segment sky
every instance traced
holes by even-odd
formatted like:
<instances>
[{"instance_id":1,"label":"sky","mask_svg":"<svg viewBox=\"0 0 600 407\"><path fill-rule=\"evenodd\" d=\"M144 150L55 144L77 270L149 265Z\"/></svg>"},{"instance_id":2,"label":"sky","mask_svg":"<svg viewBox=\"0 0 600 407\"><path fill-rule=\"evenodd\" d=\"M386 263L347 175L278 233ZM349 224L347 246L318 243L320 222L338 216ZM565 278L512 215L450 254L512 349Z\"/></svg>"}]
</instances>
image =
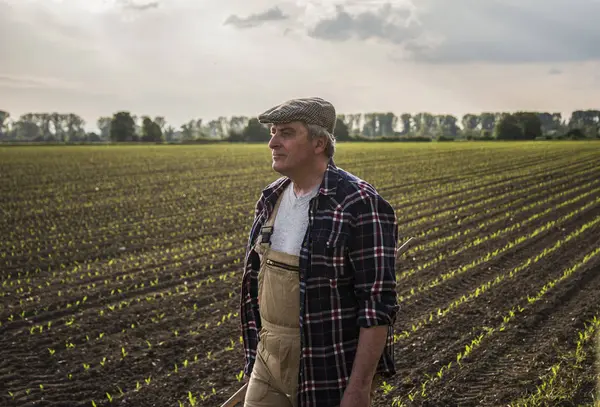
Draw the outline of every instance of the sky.
<instances>
[{"instance_id":1,"label":"sky","mask_svg":"<svg viewBox=\"0 0 600 407\"><path fill-rule=\"evenodd\" d=\"M74 112L85 118L88 128L96 128L96 119L125 109L136 115L162 116L176 128L189 120L202 118L206 122L221 116L243 115L253 117L273 106L294 97L319 96L331 101L339 114L373 112L454 114L460 117L467 112L528 110L562 112L564 116L577 109L600 108L600 0L339 0L84 0L0 0L0 110L8 110L13 118L27 112Z\"/></svg>"}]
</instances>

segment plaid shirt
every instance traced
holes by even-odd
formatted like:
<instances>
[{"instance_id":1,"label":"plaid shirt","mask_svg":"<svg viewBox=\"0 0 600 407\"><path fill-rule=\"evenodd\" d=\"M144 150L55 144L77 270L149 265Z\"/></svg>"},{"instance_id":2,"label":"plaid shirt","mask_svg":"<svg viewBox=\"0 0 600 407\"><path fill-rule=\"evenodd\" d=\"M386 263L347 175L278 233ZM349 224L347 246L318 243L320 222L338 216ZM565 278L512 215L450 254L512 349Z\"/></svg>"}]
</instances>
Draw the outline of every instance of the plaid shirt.
<instances>
[{"instance_id":1,"label":"plaid shirt","mask_svg":"<svg viewBox=\"0 0 600 407\"><path fill-rule=\"evenodd\" d=\"M317 196L310 201L309 224L300 253L300 325L302 349L299 376L298 407L328 407L339 405L344 390L348 383L357 348L360 328L381 325L389 325L385 348L375 372L384 378L395 374L393 335L393 327L398 309L396 286L395 263L398 225L395 213L390 204L380 196L370 184L335 166L331 158ZM270 216L278 198L291 180L282 176L264 189L255 209L255 219L251 229L245 259L245 267L241 291L241 322L245 361L244 372L249 377L254 364L261 325L257 298L259 262L257 253L252 249L262 226Z\"/></svg>"}]
</instances>

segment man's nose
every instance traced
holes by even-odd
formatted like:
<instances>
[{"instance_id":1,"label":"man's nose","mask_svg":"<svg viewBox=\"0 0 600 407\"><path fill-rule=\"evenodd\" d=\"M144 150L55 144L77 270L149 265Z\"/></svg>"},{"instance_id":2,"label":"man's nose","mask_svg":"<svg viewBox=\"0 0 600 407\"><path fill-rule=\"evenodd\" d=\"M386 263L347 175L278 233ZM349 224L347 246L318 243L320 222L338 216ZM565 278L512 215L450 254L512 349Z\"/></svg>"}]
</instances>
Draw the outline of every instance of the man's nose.
<instances>
[{"instance_id":1,"label":"man's nose","mask_svg":"<svg viewBox=\"0 0 600 407\"><path fill-rule=\"evenodd\" d=\"M268 144L271 149L272 147L272 149L278 146L280 142L280 140L279 136L275 133L276 134L271 134L271 137Z\"/></svg>"}]
</instances>

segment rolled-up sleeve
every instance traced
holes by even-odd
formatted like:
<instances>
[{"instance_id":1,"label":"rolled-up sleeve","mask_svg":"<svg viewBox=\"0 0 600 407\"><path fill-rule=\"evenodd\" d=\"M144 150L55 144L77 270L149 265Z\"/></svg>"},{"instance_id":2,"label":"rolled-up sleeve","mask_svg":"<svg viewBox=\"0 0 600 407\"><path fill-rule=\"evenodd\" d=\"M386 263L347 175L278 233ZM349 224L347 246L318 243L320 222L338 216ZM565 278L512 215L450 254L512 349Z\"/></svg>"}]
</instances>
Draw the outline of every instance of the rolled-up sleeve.
<instances>
[{"instance_id":1,"label":"rolled-up sleeve","mask_svg":"<svg viewBox=\"0 0 600 407\"><path fill-rule=\"evenodd\" d=\"M380 325L393 325L399 308L396 287L397 282L395 270L396 264L396 246L398 238L398 225L394 209L387 201L378 195L366 197L360 204L358 204L349 238L348 251L350 262L354 270L355 293L358 303L358 326L363 327L368 327Z\"/></svg>"}]
</instances>

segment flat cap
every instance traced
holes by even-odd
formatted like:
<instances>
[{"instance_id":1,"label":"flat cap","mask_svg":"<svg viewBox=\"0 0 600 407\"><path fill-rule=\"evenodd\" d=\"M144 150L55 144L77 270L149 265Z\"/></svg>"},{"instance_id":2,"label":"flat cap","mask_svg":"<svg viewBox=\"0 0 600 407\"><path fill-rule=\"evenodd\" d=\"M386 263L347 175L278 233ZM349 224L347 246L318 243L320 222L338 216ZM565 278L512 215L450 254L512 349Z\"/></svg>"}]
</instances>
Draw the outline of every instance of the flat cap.
<instances>
[{"instance_id":1,"label":"flat cap","mask_svg":"<svg viewBox=\"0 0 600 407\"><path fill-rule=\"evenodd\" d=\"M308 97L306 98L298 98L289 100L267 110L258 116L259 122L275 124L282 123L288 123L294 121L302 121L308 124L320 125L333 134L336 123L336 112L334 106L329 102L319 97Z\"/></svg>"}]
</instances>

